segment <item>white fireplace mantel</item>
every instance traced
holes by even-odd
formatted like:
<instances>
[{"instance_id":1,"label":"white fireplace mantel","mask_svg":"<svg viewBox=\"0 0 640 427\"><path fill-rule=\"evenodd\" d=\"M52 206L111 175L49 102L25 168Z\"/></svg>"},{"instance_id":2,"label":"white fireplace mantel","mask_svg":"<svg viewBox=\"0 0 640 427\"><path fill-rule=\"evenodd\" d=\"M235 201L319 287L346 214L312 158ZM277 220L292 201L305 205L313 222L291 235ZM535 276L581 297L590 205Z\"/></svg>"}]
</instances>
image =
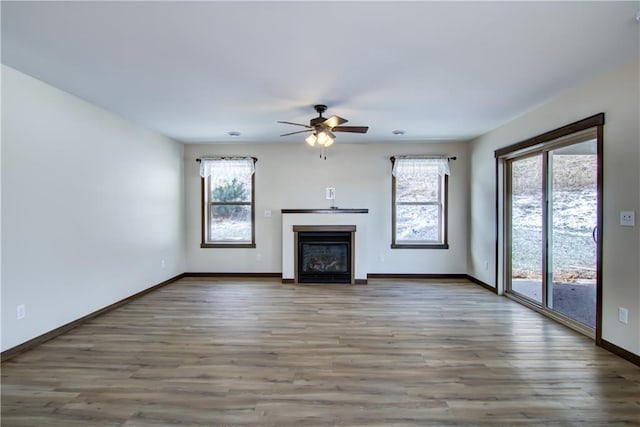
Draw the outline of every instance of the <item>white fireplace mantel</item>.
<instances>
[{"instance_id":1,"label":"white fireplace mantel","mask_svg":"<svg viewBox=\"0 0 640 427\"><path fill-rule=\"evenodd\" d=\"M295 226L338 225L355 225L354 241L355 245L353 263L355 283L366 283L368 270L366 263L367 258L367 219L368 209L282 209L282 282L295 282L295 238L293 228Z\"/></svg>"}]
</instances>

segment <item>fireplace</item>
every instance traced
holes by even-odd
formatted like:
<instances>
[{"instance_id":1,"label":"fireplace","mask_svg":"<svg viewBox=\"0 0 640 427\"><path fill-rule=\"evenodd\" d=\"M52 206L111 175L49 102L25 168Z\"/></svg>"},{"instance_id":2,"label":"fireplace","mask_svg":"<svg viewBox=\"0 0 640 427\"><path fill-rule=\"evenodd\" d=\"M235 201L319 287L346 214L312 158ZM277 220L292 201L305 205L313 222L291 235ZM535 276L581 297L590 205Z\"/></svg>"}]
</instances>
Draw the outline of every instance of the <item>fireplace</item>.
<instances>
[{"instance_id":1,"label":"fireplace","mask_svg":"<svg viewBox=\"0 0 640 427\"><path fill-rule=\"evenodd\" d=\"M353 232L356 226L303 226L295 228L297 245L296 252L297 283L353 283Z\"/></svg>"}]
</instances>

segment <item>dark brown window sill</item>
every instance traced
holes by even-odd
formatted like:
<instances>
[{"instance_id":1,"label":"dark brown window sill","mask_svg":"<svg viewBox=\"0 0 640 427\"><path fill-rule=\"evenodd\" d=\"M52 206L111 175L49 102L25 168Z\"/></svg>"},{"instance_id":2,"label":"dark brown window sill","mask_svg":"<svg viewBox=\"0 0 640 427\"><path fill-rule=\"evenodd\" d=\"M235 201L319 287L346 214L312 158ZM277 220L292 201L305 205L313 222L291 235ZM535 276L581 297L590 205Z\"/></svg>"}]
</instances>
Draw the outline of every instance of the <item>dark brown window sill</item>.
<instances>
[{"instance_id":1,"label":"dark brown window sill","mask_svg":"<svg viewBox=\"0 0 640 427\"><path fill-rule=\"evenodd\" d=\"M447 243L443 244L392 244L391 247L393 249L449 249L449 245Z\"/></svg>"},{"instance_id":2,"label":"dark brown window sill","mask_svg":"<svg viewBox=\"0 0 640 427\"><path fill-rule=\"evenodd\" d=\"M203 243L199 246L202 248L255 248L257 244L253 243Z\"/></svg>"}]
</instances>

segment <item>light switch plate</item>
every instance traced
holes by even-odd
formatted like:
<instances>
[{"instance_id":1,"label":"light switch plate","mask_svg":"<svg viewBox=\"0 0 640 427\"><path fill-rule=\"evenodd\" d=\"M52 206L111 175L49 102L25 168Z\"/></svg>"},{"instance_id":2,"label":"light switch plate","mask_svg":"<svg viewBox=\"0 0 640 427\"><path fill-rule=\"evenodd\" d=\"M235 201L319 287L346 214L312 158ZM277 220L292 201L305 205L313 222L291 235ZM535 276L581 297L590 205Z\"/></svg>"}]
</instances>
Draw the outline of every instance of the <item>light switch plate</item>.
<instances>
[{"instance_id":1,"label":"light switch plate","mask_svg":"<svg viewBox=\"0 0 640 427\"><path fill-rule=\"evenodd\" d=\"M635 226L635 212L633 211L621 211L620 214L620 225L623 226L627 226L631 227Z\"/></svg>"},{"instance_id":2,"label":"light switch plate","mask_svg":"<svg viewBox=\"0 0 640 427\"><path fill-rule=\"evenodd\" d=\"M329 200L334 200L335 198L335 188L333 187L327 187L326 190L326 199Z\"/></svg>"},{"instance_id":3,"label":"light switch plate","mask_svg":"<svg viewBox=\"0 0 640 427\"><path fill-rule=\"evenodd\" d=\"M621 323L628 324L628 309L621 307L619 307L619 320Z\"/></svg>"}]
</instances>

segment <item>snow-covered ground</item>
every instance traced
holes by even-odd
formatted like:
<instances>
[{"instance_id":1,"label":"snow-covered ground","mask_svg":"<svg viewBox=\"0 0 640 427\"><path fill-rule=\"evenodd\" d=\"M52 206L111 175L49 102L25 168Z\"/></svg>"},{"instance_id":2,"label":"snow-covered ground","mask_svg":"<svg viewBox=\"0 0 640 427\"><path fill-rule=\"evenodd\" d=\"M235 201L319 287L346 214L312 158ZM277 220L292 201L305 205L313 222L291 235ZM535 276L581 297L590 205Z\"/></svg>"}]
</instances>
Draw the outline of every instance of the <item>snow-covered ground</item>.
<instances>
[{"instance_id":1,"label":"snow-covered ground","mask_svg":"<svg viewBox=\"0 0 640 427\"><path fill-rule=\"evenodd\" d=\"M420 206L411 205L407 206L397 206L396 240L401 241L410 240L431 241L439 241L438 216L438 207L433 205L425 206Z\"/></svg>"},{"instance_id":2,"label":"snow-covered ground","mask_svg":"<svg viewBox=\"0 0 640 427\"><path fill-rule=\"evenodd\" d=\"M593 279L595 275L596 255L596 246L592 235L596 222L596 192L588 189L577 189L575 190L554 192L552 204L553 209L549 218L553 225L552 240L552 257L554 276L554 281L571 281ZM512 270L515 278L539 279L542 262L542 202L538 196L529 194L515 196L513 202Z\"/></svg>"}]
</instances>

